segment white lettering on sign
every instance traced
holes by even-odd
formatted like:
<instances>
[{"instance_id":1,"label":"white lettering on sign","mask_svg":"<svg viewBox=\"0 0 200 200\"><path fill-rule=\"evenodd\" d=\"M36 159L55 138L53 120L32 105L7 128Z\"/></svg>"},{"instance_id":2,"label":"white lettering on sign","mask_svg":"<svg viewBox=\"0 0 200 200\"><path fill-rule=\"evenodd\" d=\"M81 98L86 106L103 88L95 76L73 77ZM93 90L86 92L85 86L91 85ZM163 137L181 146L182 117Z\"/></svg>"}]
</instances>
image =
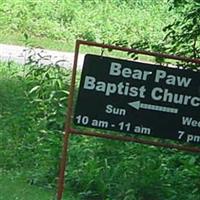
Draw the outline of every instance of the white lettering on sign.
<instances>
[{"instance_id":1,"label":"white lettering on sign","mask_svg":"<svg viewBox=\"0 0 200 200\"><path fill-rule=\"evenodd\" d=\"M195 127L196 127L200 128L200 121L195 120L191 117L187 117L183 116L182 119L182 125L190 126Z\"/></svg>"},{"instance_id":2,"label":"white lettering on sign","mask_svg":"<svg viewBox=\"0 0 200 200\"><path fill-rule=\"evenodd\" d=\"M198 142L196 143L200 142L200 135L198 135L188 134L187 136L187 140L185 141L190 142Z\"/></svg>"},{"instance_id":3,"label":"white lettering on sign","mask_svg":"<svg viewBox=\"0 0 200 200\"><path fill-rule=\"evenodd\" d=\"M110 67L108 72L111 77L113 81L113 77L118 77L120 76L127 79L130 79L146 81L149 77L153 81L158 84L162 84L163 87L163 83L170 86L177 86L185 88L189 87L189 86L193 78L189 78L182 76L178 76L172 75L167 72L163 70L156 70L154 75L151 71L147 71L139 69L133 69L126 67L122 66L122 64L115 62L111 62ZM120 95L133 97L137 97L145 100L148 86L137 84L137 87L133 81L124 82L108 82L104 80L99 80L95 77L86 75L85 78L83 87L84 89L102 93L106 96L116 95ZM158 87L154 87L149 91L150 96L149 96L152 100L157 101L175 104L190 106L196 107L200 107L200 97L177 93L172 92L170 89ZM110 113L111 108L110 106L105 110Z\"/></svg>"},{"instance_id":4,"label":"white lettering on sign","mask_svg":"<svg viewBox=\"0 0 200 200\"><path fill-rule=\"evenodd\" d=\"M121 82L117 84L108 82L109 83L106 83L102 81L96 81L96 78L91 76L86 76L85 79L84 85L84 89L90 90L94 90L98 92L102 92L105 93L106 96L111 96L109 95L115 94L127 96L136 97L145 98L145 94L146 90L145 86L135 87L131 86L130 83L126 82Z\"/></svg>"},{"instance_id":5,"label":"white lettering on sign","mask_svg":"<svg viewBox=\"0 0 200 200\"><path fill-rule=\"evenodd\" d=\"M151 133L151 129L143 126L144 125L139 125L141 126L135 126L134 131L136 133L142 133L140 134L150 135Z\"/></svg>"},{"instance_id":6,"label":"white lettering on sign","mask_svg":"<svg viewBox=\"0 0 200 200\"><path fill-rule=\"evenodd\" d=\"M169 92L169 90L167 89L163 89L159 87L155 87L157 88L153 88L151 94L152 99L156 101L160 101L172 103L186 105L190 105L195 107L199 107L200 105L200 97L194 97L186 95L180 94Z\"/></svg>"},{"instance_id":7,"label":"white lettering on sign","mask_svg":"<svg viewBox=\"0 0 200 200\"><path fill-rule=\"evenodd\" d=\"M168 75L166 71L162 70L156 70L155 81L157 83L161 83L159 82L163 81L168 85L177 85L181 87L188 87L192 79L190 78L183 77L171 75Z\"/></svg>"},{"instance_id":8,"label":"white lettering on sign","mask_svg":"<svg viewBox=\"0 0 200 200\"><path fill-rule=\"evenodd\" d=\"M125 78L130 78L138 80L147 80L147 77L153 73L149 71L144 71L137 69L132 70L132 69L125 67L127 68L122 68L122 65L119 63L112 62L110 68L110 70L109 75L116 76L121 76Z\"/></svg>"},{"instance_id":9,"label":"white lettering on sign","mask_svg":"<svg viewBox=\"0 0 200 200\"><path fill-rule=\"evenodd\" d=\"M143 71L139 69L135 69L133 70L130 68L126 67L122 67L122 66L120 63L112 62L110 68L109 75L114 76L121 76L125 78L131 78L137 80L147 80L147 78L153 73L150 71ZM192 80L192 78L189 78L178 76L167 74L167 72L163 70L156 70L155 79L153 80L157 83L160 83L164 81L165 84L170 85L176 85L182 87L188 87Z\"/></svg>"},{"instance_id":10,"label":"white lettering on sign","mask_svg":"<svg viewBox=\"0 0 200 200\"><path fill-rule=\"evenodd\" d=\"M197 135L185 133L185 131L179 131L178 134L179 134L178 139L182 139L185 135L186 139L186 142L192 142L199 143L200 141L200 135Z\"/></svg>"},{"instance_id":11,"label":"white lettering on sign","mask_svg":"<svg viewBox=\"0 0 200 200\"><path fill-rule=\"evenodd\" d=\"M93 119L91 125L94 127L104 128L108 128L109 124L109 122L108 121L100 120Z\"/></svg>"},{"instance_id":12,"label":"white lettering on sign","mask_svg":"<svg viewBox=\"0 0 200 200\"><path fill-rule=\"evenodd\" d=\"M112 105L107 105L106 108L105 112L109 114L119 115L122 116L126 115L126 110L122 108L117 108Z\"/></svg>"},{"instance_id":13,"label":"white lettering on sign","mask_svg":"<svg viewBox=\"0 0 200 200\"><path fill-rule=\"evenodd\" d=\"M185 133L184 131L178 131L179 137L178 135L178 139L182 139Z\"/></svg>"},{"instance_id":14,"label":"white lettering on sign","mask_svg":"<svg viewBox=\"0 0 200 200\"><path fill-rule=\"evenodd\" d=\"M122 121L122 123L121 121L118 125L120 130L123 131L130 131L131 127L131 123L126 123Z\"/></svg>"}]
</instances>

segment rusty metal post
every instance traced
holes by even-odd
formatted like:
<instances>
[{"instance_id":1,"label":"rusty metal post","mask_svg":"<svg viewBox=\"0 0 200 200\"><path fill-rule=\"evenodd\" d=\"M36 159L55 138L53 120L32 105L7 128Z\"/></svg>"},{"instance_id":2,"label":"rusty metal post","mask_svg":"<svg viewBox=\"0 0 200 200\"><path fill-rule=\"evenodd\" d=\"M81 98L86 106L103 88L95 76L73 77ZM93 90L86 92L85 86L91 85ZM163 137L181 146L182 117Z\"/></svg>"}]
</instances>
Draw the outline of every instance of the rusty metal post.
<instances>
[{"instance_id":1,"label":"rusty metal post","mask_svg":"<svg viewBox=\"0 0 200 200\"><path fill-rule=\"evenodd\" d=\"M57 196L57 200L61 200L62 198L63 193L64 189L64 183L65 169L67 165L67 156L68 150L69 138L69 134L71 133L66 132L64 136L64 142L62 151L62 155L60 163L60 169L58 183Z\"/></svg>"},{"instance_id":2,"label":"rusty metal post","mask_svg":"<svg viewBox=\"0 0 200 200\"><path fill-rule=\"evenodd\" d=\"M75 49L74 60L73 66L71 83L70 88L70 92L68 100L68 109L66 119L65 127L65 131L64 135L63 142L62 154L60 164L60 168L58 181L57 192L57 200L62 200L62 198L64 190L65 170L67 166L67 162L68 150L70 134L70 126L72 118L73 108L74 88L75 90L76 74L77 64L79 49L79 47L80 45L78 40L76 43Z\"/></svg>"}]
</instances>

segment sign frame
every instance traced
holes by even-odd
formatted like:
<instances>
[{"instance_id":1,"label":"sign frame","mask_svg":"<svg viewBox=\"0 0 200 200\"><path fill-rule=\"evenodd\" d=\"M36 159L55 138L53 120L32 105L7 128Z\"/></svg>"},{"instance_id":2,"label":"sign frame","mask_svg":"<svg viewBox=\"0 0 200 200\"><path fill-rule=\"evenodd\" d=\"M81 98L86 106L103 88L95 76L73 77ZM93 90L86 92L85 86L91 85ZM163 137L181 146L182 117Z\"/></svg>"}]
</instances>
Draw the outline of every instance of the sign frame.
<instances>
[{"instance_id":1,"label":"sign frame","mask_svg":"<svg viewBox=\"0 0 200 200\"><path fill-rule=\"evenodd\" d=\"M174 143L169 144L156 141L151 141L151 139L143 139L135 137L125 136L106 134L96 131L82 131L78 130L72 126L73 122L74 109L75 92L76 82L77 66L79 53L81 45L84 46L97 47L103 49L107 49L116 50L129 53L133 53L138 54L150 56L170 59L198 64L200 64L200 59L195 59L181 56L164 54L160 53L134 49L125 47L121 47L112 45L105 44L93 42L81 40L76 40L75 49L74 59L72 73L70 89L70 93L68 99L68 109L66 115L65 127L64 131L63 144L61 159L60 164L60 168L58 180L57 193L57 200L61 200L63 195L64 187L64 180L65 170L67 163L67 156L69 139L70 135L83 135L114 140L129 142L133 142L147 145L151 145L159 147L163 147L165 148L196 153L200 153L200 147L194 147L189 145L181 144L172 144Z\"/></svg>"}]
</instances>

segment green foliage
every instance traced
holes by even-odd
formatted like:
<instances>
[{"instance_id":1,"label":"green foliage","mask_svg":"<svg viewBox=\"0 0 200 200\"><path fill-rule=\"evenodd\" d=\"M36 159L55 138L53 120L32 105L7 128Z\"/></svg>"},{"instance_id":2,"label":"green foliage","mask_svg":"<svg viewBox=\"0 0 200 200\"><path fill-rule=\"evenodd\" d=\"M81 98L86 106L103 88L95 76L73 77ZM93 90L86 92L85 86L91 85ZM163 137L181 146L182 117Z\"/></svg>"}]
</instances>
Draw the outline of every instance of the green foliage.
<instances>
[{"instance_id":1,"label":"green foliage","mask_svg":"<svg viewBox=\"0 0 200 200\"><path fill-rule=\"evenodd\" d=\"M159 38L162 38L163 34L159 28L171 20L168 18L169 14L167 11L167 1L157 0L133 0L129 1L123 0L108 0L104 1L100 0L85 1L79 0L74 1L70 0L51 0L53 1L45 0L41 1L33 0L22 1L18 0L1 0L3 4L0 4L0 25L1 31L5 33L11 32L17 32L31 36L29 37L36 36L42 38L48 38L65 41L70 41L78 38L92 41L96 41L110 43L114 41L137 41L143 38L148 38L152 40Z\"/></svg>"},{"instance_id":2,"label":"green foliage","mask_svg":"<svg viewBox=\"0 0 200 200\"><path fill-rule=\"evenodd\" d=\"M58 172L58 166L60 150L60 144L62 139L66 108L66 102L68 94L69 80L69 72L65 69L54 66L36 66L32 59L32 65L28 65L23 68L13 69L15 65L11 64L10 69L9 76L2 75L0 80L2 84L0 89L1 97L1 113L1 121L0 125L1 129L1 146L3 150L0 157L4 159L0 161L0 166L6 169L19 168L33 168L29 178L31 182L44 185L54 183ZM3 70L7 71L4 66L2 64Z\"/></svg>"},{"instance_id":3,"label":"green foliage","mask_svg":"<svg viewBox=\"0 0 200 200\"><path fill-rule=\"evenodd\" d=\"M35 200L39 199L48 200L52 198L53 194L53 192L47 189L43 188L39 188L35 186L28 185L26 182L25 173L21 173L23 172L17 174L14 172L1 172L0 182L1 192L0 200L10 199L11 200L18 199L23 200L27 200L27 199L31 200Z\"/></svg>"},{"instance_id":4,"label":"green foliage","mask_svg":"<svg viewBox=\"0 0 200 200\"><path fill-rule=\"evenodd\" d=\"M68 189L79 196L83 200L111 200L109 199L124 200L161 200L166 199L173 200L186 198L189 200L199 199L200 190L199 179L200 162L199 155L186 154L143 145L110 141L85 137L71 136L69 155L69 164L66 172L67 174L66 184ZM1 147L0 163L1 169L12 170L21 170L26 171L26 179L28 183L45 187L52 188L56 184L55 180L58 174L59 157L62 143L62 133L64 121L64 113L69 81L69 72L64 69L47 66L37 66L33 59L30 64L24 67L17 67L11 63L7 65L1 65L1 72L7 73L0 73L0 78L5 84L1 84L0 90L1 94L1 121L0 125Z\"/></svg>"},{"instance_id":5,"label":"green foliage","mask_svg":"<svg viewBox=\"0 0 200 200\"><path fill-rule=\"evenodd\" d=\"M48 200L52 199L55 195L55 190L54 190L47 188L42 187L38 187L34 185L27 184L27 172L25 171L17 171L16 173L16 169L12 171L0 171L1 174L0 179L0 185L1 191L0 200ZM68 191L63 198L63 200L79 200L79 198L72 194Z\"/></svg>"},{"instance_id":6,"label":"green foliage","mask_svg":"<svg viewBox=\"0 0 200 200\"><path fill-rule=\"evenodd\" d=\"M170 199L168 200L182 199L186 198L192 200L200 197L198 193L200 189L198 182L199 176L197 173L199 169L199 155L193 155L151 147L134 144L130 144L119 142L107 141L91 138L82 138L72 138L71 142L70 155L68 170L67 182L72 190L76 190L80 195L81 199L85 200L92 199L103 199L144 200L157 200Z\"/></svg>"},{"instance_id":7,"label":"green foliage","mask_svg":"<svg viewBox=\"0 0 200 200\"><path fill-rule=\"evenodd\" d=\"M176 0L170 1L171 8L167 1L153 0L108 0L104 1L96 0L91 1L81 0L74 1L68 0L37 1L29 0L25 1L15 0L0 0L0 26L4 33L15 31L22 33L28 43L30 37L34 36L65 40L80 38L88 40L105 42L123 46L129 46L156 51L178 53L195 57L199 57L199 1ZM66 108L66 101L68 96L70 71L52 64L48 57L36 59L30 54L28 63L24 66L17 66L12 63L0 63L0 169L9 170L26 171L24 180L31 184L51 188L55 186L61 149ZM185 199L189 200L200 199L200 186L199 182L200 160L199 155L195 155L148 146L103 140L93 138L72 136L70 140L69 163L66 173L66 179L67 188L78 195L81 200L109 200L113 199L120 200L174 200ZM47 59L49 63L46 67L41 59ZM160 31L164 25L166 33ZM132 55L135 59L138 55Z\"/></svg>"},{"instance_id":8,"label":"green foliage","mask_svg":"<svg viewBox=\"0 0 200 200\"><path fill-rule=\"evenodd\" d=\"M31 62L27 66L19 67L11 63L1 65L0 79L2 83L0 89L1 114L0 133L1 138L0 165L2 169L11 170L21 170L26 171L26 179L28 183L45 187L52 188L55 184L55 180L58 174L59 157L62 143L62 133L64 121L65 106L69 82L69 72L64 69L51 66L39 66L35 64L39 61L30 58ZM200 186L199 183L199 161L200 163L199 155L191 155L142 145L102 140L93 138L72 136L70 141L69 160L66 183L68 189L79 196L83 200L111 200L109 199L124 200L161 200L165 199L174 200L187 198L188 200L199 199Z\"/></svg>"},{"instance_id":9,"label":"green foliage","mask_svg":"<svg viewBox=\"0 0 200 200\"><path fill-rule=\"evenodd\" d=\"M155 39L147 35L142 38L138 38L138 40L131 43L130 46L133 48L146 50L164 53L174 54L189 57L195 58L199 58L200 50L200 14L199 16L200 10L200 2L197 0L192 1L188 0L168 0L166 9L168 10L169 14L170 21L166 21L160 28L160 32L162 29L163 38L157 38ZM182 67L190 68L199 69L199 65L190 64L186 63L180 63L175 63ZM159 63L163 63L165 59L157 57L156 56L155 61ZM134 53L129 55L135 59L139 58ZM172 65L174 62L171 61Z\"/></svg>"},{"instance_id":10,"label":"green foliage","mask_svg":"<svg viewBox=\"0 0 200 200\"><path fill-rule=\"evenodd\" d=\"M177 0L176 1L172 1L171 8L171 9L175 9L179 13L179 17L163 29L166 33L166 35L164 39L165 43L169 45L166 46L169 52L185 55L195 58L199 58L200 50L200 14L199 16L200 10L200 2L198 1L191 1L183 0L185 1Z\"/></svg>"}]
</instances>

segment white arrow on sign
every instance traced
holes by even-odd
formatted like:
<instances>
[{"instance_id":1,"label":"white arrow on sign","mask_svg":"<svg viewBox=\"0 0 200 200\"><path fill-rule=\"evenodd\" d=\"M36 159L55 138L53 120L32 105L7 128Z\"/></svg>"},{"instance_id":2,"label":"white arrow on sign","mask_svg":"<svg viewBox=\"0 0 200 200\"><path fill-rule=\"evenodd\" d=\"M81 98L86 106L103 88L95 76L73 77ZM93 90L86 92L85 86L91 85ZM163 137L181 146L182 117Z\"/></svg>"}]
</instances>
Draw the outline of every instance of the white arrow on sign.
<instances>
[{"instance_id":1,"label":"white arrow on sign","mask_svg":"<svg viewBox=\"0 0 200 200\"><path fill-rule=\"evenodd\" d=\"M139 101L134 101L136 102L132 102L128 103L130 106L138 110L141 108L144 109L152 110L157 111L163 112L174 113L178 113L178 109L170 107L159 106L155 105L142 103Z\"/></svg>"}]
</instances>

